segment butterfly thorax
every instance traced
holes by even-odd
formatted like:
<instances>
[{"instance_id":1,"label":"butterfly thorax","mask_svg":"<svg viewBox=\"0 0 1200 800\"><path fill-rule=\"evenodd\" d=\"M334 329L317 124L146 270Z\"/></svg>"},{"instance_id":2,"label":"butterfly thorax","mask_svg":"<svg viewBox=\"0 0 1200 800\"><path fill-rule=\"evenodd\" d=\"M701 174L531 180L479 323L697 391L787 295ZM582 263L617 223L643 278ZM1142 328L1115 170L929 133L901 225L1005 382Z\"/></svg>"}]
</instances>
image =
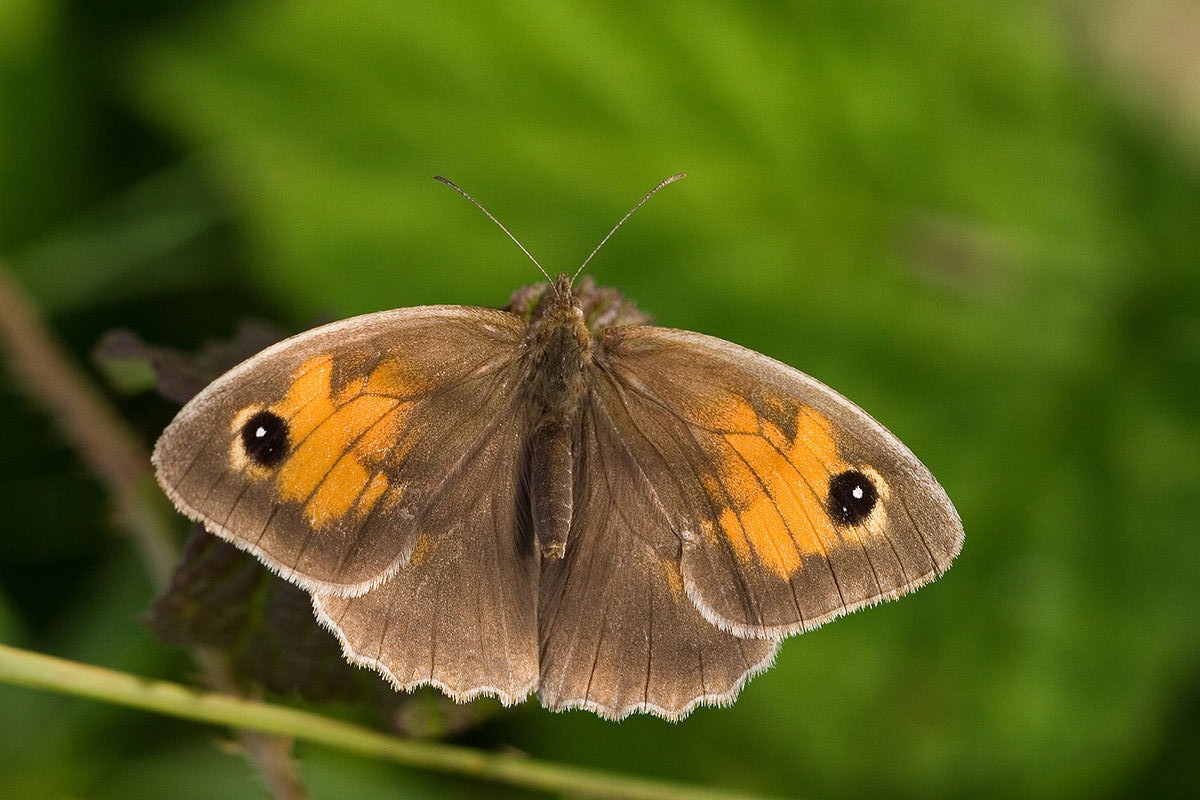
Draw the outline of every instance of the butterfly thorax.
<instances>
[{"instance_id":1,"label":"butterfly thorax","mask_svg":"<svg viewBox=\"0 0 1200 800\"><path fill-rule=\"evenodd\" d=\"M541 417L540 424L569 424L575 417L586 386L583 372L592 359L593 338L585 323L582 308L570 284L568 276L559 277L551 289L542 295L529 324L529 366L531 399L536 414Z\"/></svg>"}]
</instances>

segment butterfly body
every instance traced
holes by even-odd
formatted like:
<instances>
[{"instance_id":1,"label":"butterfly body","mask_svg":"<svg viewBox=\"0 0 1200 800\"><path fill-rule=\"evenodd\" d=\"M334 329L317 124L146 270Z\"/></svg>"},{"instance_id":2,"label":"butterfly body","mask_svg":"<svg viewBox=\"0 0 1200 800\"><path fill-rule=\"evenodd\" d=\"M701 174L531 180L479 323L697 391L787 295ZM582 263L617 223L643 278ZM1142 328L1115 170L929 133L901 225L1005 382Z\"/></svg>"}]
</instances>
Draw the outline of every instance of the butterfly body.
<instances>
[{"instance_id":1,"label":"butterfly body","mask_svg":"<svg viewBox=\"0 0 1200 800\"><path fill-rule=\"evenodd\" d=\"M575 296L568 277L563 275L545 292L535 307L526 337L529 342L529 363L526 368L527 382L535 423L528 444L530 478L527 482L535 536L545 558L557 559L564 555L574 504L574 449L579 411L587 393L586 371L592 367L592 335L585 323L582 307Z\"/></svg>"},{"instance_id":2,"label":"butterfly body","mask_svg":"<svg viewBox=\"0 0 1200 800\"><path fill-rule=\"evenodd\" d=\"M793 368L716 338L658 327L617 292L564 278L518 291L507 310L438 306L381 312L315 329L267 349L213 383L182 410L155 447L159 481L181 510L311 593L317 617L337 635L349 660L378 670L400 690L431 683L459 700L490 694L511 705L535 692L550 709L586 708L613 719L641 711L676 720L698 705L730 703L745 681L771 663L780 640L857 608L911 591L945 571L961 546L962 525L940 485L897 439L843 397Z\"/></svg>"}]
</instances>

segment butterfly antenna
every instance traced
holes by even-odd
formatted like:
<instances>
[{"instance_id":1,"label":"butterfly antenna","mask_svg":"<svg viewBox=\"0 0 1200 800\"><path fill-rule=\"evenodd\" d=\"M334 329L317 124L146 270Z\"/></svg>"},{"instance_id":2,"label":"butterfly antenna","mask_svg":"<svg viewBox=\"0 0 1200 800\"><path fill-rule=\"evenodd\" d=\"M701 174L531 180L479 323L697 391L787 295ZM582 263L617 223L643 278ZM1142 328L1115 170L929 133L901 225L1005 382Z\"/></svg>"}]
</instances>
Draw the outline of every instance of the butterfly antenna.
<instances>
[{"instance_id":1,"label":"butterfly antenna","mask_svg":"<svg viewBox=\"0 0 1200 800\"><path fill-rule=\"evenodd\" d=\"M455 191L471 203L483 213L504 232L535 265L548 281L553 282L552 278L537 260L525 247L495 216L469 194L449 179L442 176L434 176L434 180L441 182Z\"/></svg>"},{"instance_id":2,"label":"butterfly antenna","mask_svg":"<svg viewBox=\"0 0 1200 800\"><path fill-rule=\"evenodd\" d=\"M596 254L620 227L654 195L668 185L686 177L686 173L679 173L666 178L652 189L625 214L599 243L582 263L572 277L571 281L573 285L575 280Z\"/></svg>"}]
</instances>

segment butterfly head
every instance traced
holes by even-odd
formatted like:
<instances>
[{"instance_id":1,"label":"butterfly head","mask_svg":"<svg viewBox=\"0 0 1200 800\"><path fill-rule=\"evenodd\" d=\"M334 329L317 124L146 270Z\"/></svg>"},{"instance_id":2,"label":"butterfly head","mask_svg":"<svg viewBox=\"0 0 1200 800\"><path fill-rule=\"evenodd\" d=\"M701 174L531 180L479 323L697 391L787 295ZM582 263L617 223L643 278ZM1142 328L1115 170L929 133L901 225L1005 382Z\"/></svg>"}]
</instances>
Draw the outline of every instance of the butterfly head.
<instances>
[{"instance_id":1,"label":"butterfly head","mask_svg":"<svg viewBox=\"0 0 1200 800\"><path fill-rule=\"evenodd\" d=\"M627 299L615 288L598 286L590 276L585 276L574 286L567 275L561 275L552 283L544 282L523 287L515 292L505 310L516 315L532 326L557 313L564 313L567 308L575 308L582 316L583 324L593 336L607 328L625 325L645 325L653 323L652 316L639 309L634 302Z\"/></svg>"}]
</instances>

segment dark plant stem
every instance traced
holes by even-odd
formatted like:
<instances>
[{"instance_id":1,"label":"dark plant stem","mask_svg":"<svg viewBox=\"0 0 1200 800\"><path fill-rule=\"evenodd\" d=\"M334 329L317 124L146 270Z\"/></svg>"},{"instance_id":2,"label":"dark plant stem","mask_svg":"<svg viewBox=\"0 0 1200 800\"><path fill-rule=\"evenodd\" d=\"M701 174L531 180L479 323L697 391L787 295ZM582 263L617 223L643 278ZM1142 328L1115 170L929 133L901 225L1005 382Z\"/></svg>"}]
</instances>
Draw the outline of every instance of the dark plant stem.
<instances>
[{"instance_id":1,"label":"dark plant stem","mask_svg":"<svg viewBox=\"0 0 1200 800\"><path fill-rule=\"evenodd\" d=\"M0 349L6 351L10 369L28 394L53 418L61 433L111 497L117 523L136 544L151 579L160 590L166 588L179 553L171 532L171 514L154 483L148 454L94 384L59 343L34 304L0 260ZM304 800L309 796L291 757L292 739L242 730L238 738L249 759L254 762L277 800ZM194 648L193 656L201 669L204 683L212 690L243 697L225 656Z\"/></svg>"}]
</instances>

